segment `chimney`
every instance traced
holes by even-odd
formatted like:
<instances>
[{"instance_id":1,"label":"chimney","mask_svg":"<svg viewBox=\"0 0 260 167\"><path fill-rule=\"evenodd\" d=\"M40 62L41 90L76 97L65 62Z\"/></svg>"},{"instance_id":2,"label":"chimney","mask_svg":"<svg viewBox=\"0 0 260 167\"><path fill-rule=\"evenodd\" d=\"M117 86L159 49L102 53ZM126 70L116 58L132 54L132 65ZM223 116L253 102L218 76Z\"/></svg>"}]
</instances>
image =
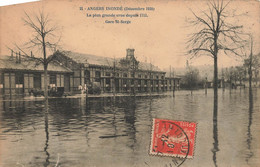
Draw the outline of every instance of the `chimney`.
<instances>
[{"instance_id":1,"label":"chimney","mask_svg":"<svg viewBox=\"0 0 260 167\"><path fill-rule=\"evenodd\" d=\"M126 57L127 59L131 59L134 58L134 53L135 49L131 49L130 48L126 49L127 53Z\"/></svg>"},{"instance_id":2,"label":"chimney","mask_svg":"<svg viewBox=\"0 0 260 167\"><path fill-rule=\"evenodd\" d=\"M11 58L13 58L13 50L11 50Z\"/></svg>"},{"instance_id":3,"label":"chimney","mask_svg":"<svg viewBox=\"0 0 260 167\"><path fill-rule=\"evenodd\" d=\"M16 51L16 63L18 63L18 53Z\"/></svg>"},{"instance_id":4,"label":"chimney","mask_svg":"<svg viewBox=\"0 0 260 167\"><path fill-rule=\"evenodd\" d=\"M34 57L32 51L31 52L31 57Z\"/></svg>"}]
</instances>

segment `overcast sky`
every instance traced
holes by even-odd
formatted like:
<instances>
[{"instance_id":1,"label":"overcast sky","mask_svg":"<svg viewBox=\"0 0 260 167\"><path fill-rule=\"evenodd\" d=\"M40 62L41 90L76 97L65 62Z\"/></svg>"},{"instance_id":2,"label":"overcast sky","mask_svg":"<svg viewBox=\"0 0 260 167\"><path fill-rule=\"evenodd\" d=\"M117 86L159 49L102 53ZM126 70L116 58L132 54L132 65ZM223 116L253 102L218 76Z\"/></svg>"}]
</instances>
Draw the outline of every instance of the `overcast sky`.
<instances>
[{"instance_id":1,"label":"overcast sky","mask_svg":"<svg viewBox=\"0 0 260 167\"><path fill-rule=\"evenodd\" d=\"M115 57L125 57L127 48L134 48L138 60L151 62L163 69L171 66L176 68L185 66L187 58L185 55L186 49L187 34L197 31L187 25L186 19L193 17L190 9L197 13L206 8L205 1L160 1L160 2L145 0L147 1L104 1L100 0L92 1L86 0L76 1L68 0L52 1L48 0L46 1L36 2L0 7L0 55L5 55L10 53L6 46L13 48L15 43L21 46L28 41L32 34L27 26L26 28L22 20L25 11L30 15L43 9L45 13L49 13L52 21L60 27L61 37L60 45L61 49L100 56ZM238 13L247 13L247 16L242 16L233 21L237 24L244 25L244 31L252 32L254 34L255 46L255 51L259 53L260 39L260 5L259 1L234 1L230 3L228 10L236 9ZM117 18L119 20L129 20L132 24L113 24L105 23L106 20L110 21L116 18L96 18L87 17L85 13L116 14L122 13L124 14L147 13L149 17L143 18ZM154 7L155 11L90 11L86 10L80 11L80 7L86 8L91 7L114 7L139 7L143 8L148 7ZM219 66L222 67L239 64L241 59L231 56L226 56L220 53L219 60ZM193 59L189 62L195 65L213 64L213 59L206 56L201 56L200 58Z\"/></svg>"}]
</instances>

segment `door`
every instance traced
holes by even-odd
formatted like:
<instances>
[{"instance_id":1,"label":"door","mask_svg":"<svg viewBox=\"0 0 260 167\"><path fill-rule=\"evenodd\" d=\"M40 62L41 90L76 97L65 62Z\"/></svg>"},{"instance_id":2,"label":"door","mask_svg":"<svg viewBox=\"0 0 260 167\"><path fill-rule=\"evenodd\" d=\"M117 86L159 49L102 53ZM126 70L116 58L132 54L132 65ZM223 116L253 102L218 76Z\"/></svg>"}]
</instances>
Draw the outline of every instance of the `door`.
<instances>
[{"instance_id":1,"label":"door","mask_svg":"<svg viewBox=\"0 0 260 167\"><path fill-rule=\"evenodd\" d=\"M64 90L65 92L69 92L70 90L70 75L65 75L64 78Z\"/></svg>"}]
</instances>

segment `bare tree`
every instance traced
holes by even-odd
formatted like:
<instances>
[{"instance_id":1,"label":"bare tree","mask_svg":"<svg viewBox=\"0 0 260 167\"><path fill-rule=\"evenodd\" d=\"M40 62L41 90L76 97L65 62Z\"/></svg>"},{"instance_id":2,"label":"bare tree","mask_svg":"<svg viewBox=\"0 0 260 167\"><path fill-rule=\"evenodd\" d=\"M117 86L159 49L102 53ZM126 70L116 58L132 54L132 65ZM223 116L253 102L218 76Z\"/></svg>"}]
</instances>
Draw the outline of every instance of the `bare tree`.
<instances>
[{"instance_id":1,"label":"bare tree","mask_svg":"<svg viewBox=\"0 0 260 167\"><path fill-rule=\"evenodd\" d=\"M257 85L259 69L260 69L260 53L256 55L253 54L253 48L254 43L252 35L251 34L249 35L250 39L250 52L248 57L246 53L245 55L244 64L245 69L246 67L249 75L249 87L251 90L252 83L253 73L254 71L256 84Z\"/></svg>"},{"instance_id":2,"label":"bare tree","mask_svg":"<svg viewBox=\"0 0 260 167\"><path fill-rule=\"evenodd\" d=\"M186 72L184 76L183 80L185 87L187 87L191 92L191 96L193 91L193 90L198 87L198 83L200 82L200 78L199 71L198 69L189 67Z\"/></svg>"},{"instance_id":3,"label":"bare tree","mask_svg":"<svg viewBox=\"0 0 260 167\"><path fill-rule=\"evenodd\" d=\"M47 81L48 65L53 59L55 55L53 53L52 55L48 57L47 54L47 50L51 50L54 52L60 39L55 33L58 29L57 26L52 24L52 20L50 19L48 14L44 14L44 13L45 12L41 11L37 14L30 15L25 12L25 16L21 19L24 21L25 26L29 27L32 31L32 38L25 44L26 48L35 48L39 49L42 53L42 57L33 57L34 59L38 61L39 64L43 64L44 70L44 94L46 100L48 96L48 85ZM21 48L17 46L19 50L23 51ZM24 51L22 52L27 55Z\"/></svg>"},{"instance_id":4,"label":"bare tree","mask_svg":"<svg viewBox=\"0 0 260 167\"><path fill-rule=\"evenodd\" d=\"M214 100L217 104L218 92L217 94L218 84L218 59L219 51L223 50L225 54L230 54L239 55L244 45L245 40L242 39L243 34L242 31L242 26L237 26L229 22L227 18L235 18L237 15L229 13L230 10L227 10L227 7L230 3L230 1L224 3L223 0L214 1L214 0L207 3L207 10L201 11L201 14L199 15L196 14L191 10L194 16L195 20L189 20L189 23L196 29L194 34L193 32L190 37L188 41L188 50L189 48L188 54L192 54L192 58L202 55L206 55L212 57L214 60Z\"/></svg>"}]
</instances>

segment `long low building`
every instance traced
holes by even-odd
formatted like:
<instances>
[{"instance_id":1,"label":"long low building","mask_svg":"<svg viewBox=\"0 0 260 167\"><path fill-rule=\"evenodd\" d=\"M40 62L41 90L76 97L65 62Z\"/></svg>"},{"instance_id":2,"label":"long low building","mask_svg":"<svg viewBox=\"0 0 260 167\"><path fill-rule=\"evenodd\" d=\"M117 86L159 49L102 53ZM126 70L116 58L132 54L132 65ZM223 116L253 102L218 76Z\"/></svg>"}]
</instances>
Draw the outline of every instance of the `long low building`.
<instances>
[{"instance_id":1,"label":"long low building","mask_svg":"<svg viewBox=\"0 0 260 167\"><path fill-rule=\"evenodd\" d=\"M44 74L43 65L38 62L35 58L31 57L27 57L19 55L14 56L0 56L0 96L5 95L9 96L16 95L28 95L34 91L44 90ZM47 85L48 83L49 88L56 87L63 87L65 91L70 91L70 87L69 85L71 76L73 73L71 70L61 65L57 62L53 62L49 63L48 68Z\"/></svg>"},{"instance_id":2,"label":"long low building","mask_svg":"<svg viewBox=\"0 0 260 167\"><path fill-rule=\"evenodd\" d=\"M134 54L135 49L127 49L126 56L119 59L114 59L110 58L78 53L69 51L56 51L53 55L53 61L48 66L48 78L47 83L49 88L56 87L63 87L65 92L69 92L72 94L80 93L86 87L90 88L93 87L101 89L101 93L108 92L126 93L143 92L155 92L168 91L179 88L180 78L166 77L166 72L162 71L157 67L151 64L137 61ZM0 93L3 95L26 95L35 90L43 90L44 88L43 65L38 63L36 58L32 57L15 55L14 56L0 56Z\"/></svg>"},{"instance_id":3,"label":"long low building","mask_svg":"<svg viewBox=\"0 0 260 167\"><path fill-rule=\"evenodd\" d=\"M55 54L55 60L59 62L66 67L74 71L72 87L74 91L85 84L89 87L100 87L102 92L116 92L122 93L129 92L127 93L138 92L148 92L150 91L155 92L166 91L171 90L178 85L180 78L175 78L171 77L165 78L166 72L162 71L157 67L149 63L140 62L136 60L134 53L135 49L127 49L125 57L118 59L96 56L67 51L57 51Z\"/></svg>"}]
</instances>

